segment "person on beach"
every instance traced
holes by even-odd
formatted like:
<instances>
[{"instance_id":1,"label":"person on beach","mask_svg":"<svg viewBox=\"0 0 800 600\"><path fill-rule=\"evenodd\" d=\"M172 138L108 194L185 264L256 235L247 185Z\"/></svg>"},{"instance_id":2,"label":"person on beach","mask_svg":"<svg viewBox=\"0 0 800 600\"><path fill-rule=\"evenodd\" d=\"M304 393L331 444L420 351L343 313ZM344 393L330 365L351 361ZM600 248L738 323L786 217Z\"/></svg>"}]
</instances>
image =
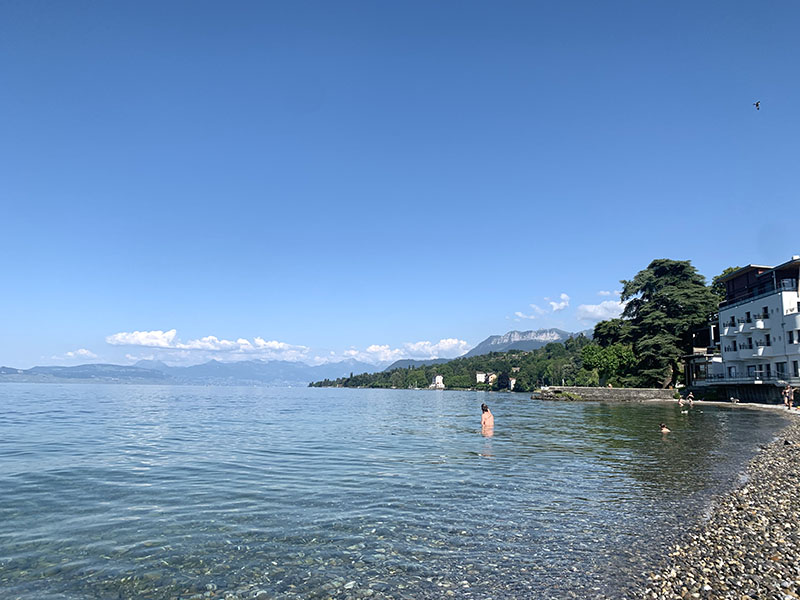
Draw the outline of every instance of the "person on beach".
<instances>
[{"instance_id":1,"label":"person on beach","mask_svg":"<svg viewBox=\"0 0 800 600\"><path fill-rule=\"evenodd\" d=\"M481 422L481 430L483 435L489 436L493 435L494 422L494 418L487 404L483 403L481 406L482 413Z\"/></svg>"},{"instance_id":2,"label":"person on beach","mask_svg":"<svg viewBox=\"0 0 800 600\"><path fill-rule=\"evenodd\" d=\"M683 407L684 405L684 400L682 396L681 395L678 399L678 403L680 407Z\"/></svg>"},{"instance_id":3,"label":"person on beach","mask_svg":"<svg viewBox=\"0 0 800 600\"><path fill-rule=\"evenodd\" d=\"M658 426L660 427L660 431L662 434L666 434L671 432L672 431L668 428L667 428L666 424L662 423Z\"/></svg>"},{"instance_id":4,"label":"person on beach","mask_svg":"<svg viewBox=\"0 0 800 600\"><path fill-rule=\"evenodd\" d=\"M693 392L692 394L691 390L687 396L687 400L689 401L689 405L692 406L693 406L694 399Z\"/></svg>"},{"instance_id":5,"label":"person on beach","mask_svg":"<svg viewBox=\"0 0 800 600\"><path fill-rule=\"evenodd\" d=\"M789 386L787 385L782 391L782 397L784 406L788 409L789 409Z\"/></svg>"}]
</instances>

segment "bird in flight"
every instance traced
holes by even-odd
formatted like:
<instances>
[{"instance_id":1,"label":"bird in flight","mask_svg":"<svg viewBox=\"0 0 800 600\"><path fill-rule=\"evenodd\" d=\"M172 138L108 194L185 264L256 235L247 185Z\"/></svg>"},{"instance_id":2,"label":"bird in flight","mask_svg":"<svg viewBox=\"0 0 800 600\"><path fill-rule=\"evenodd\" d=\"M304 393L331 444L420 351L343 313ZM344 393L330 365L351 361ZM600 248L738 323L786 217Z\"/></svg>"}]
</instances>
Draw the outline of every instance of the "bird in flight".
<instances>
[{"instance_id":1,"label":"bird in flight","mask_svg":"<svg viewBox=\"0 0 800 600\"><path fill-rule=\"evenodd\" d=\"M757 102L753 103L753 106L755 106L756 110L760 110L760 101L755 101Z\"/></svg>"}]
</instances>

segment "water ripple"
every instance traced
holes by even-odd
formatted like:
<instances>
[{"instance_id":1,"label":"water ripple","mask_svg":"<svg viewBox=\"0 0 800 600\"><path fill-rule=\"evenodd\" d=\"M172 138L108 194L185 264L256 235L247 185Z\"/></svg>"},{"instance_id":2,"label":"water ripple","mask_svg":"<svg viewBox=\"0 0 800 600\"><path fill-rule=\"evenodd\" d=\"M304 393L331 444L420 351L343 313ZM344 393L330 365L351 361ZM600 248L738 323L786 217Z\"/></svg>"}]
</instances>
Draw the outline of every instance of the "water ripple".
<instances>
[{"instance_id":1,"label":"water ripple","mask_svg":"<svg viewBox=\"0 0 800 600\"><path fill-rule=\"evenodd\" d=\"M688 521L701 518L712 493L735 481L736 470L781 424L777 415L710 406L684 415L673 405L541 404L522 395L391 391L6 384L0 388L0 585L14 598L171 598L266 590L271 597L301 598L350 596L440 598L448 591L474 598L620 597L628 584ZM494 437L484 439L478 430L479 404L489 401L498 420ZM654 426L663 420L674 432L665 440Z\"/></svg>"}]
</instances>

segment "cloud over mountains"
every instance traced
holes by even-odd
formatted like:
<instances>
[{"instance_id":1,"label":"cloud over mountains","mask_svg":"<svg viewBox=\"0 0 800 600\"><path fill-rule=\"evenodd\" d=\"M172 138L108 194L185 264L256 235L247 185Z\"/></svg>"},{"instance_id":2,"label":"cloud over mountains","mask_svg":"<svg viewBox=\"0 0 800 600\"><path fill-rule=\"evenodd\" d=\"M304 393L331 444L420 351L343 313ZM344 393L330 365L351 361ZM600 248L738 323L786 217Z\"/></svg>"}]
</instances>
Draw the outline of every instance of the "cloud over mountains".
<instances>
[{"instance_id":1,"label":"cloud over mountains","mask_svg":"<svg viewBox=\"0 0 800 600\"><path fill-rule=\"evenodd\" d=\"M400 359L454 358L467 352L471 346L468 342L454 338L441 339L437 342L423 341L405 343L401 347L394 348L387 344L373 344L362 350L353 347L340 354L335 352L323 357L310 355L311 347L300 345L294 345L274 340L267 340L257 336L251 339L241 338L234 340L221 339L215 336L209 336L182 341L178 337L176 329L164 330L121 332L106 336L106 342L113 346L126 346L146 348L158 354L149 354L146 358L158 356L162 358L183 361L214 357L233 360L239 360L245 357L272 360L301 361L306 360L316 363L333 362L349 358L372 363L391 362ZM128 354L129 361L139 357Z\"/></svg>"}]
</instances>

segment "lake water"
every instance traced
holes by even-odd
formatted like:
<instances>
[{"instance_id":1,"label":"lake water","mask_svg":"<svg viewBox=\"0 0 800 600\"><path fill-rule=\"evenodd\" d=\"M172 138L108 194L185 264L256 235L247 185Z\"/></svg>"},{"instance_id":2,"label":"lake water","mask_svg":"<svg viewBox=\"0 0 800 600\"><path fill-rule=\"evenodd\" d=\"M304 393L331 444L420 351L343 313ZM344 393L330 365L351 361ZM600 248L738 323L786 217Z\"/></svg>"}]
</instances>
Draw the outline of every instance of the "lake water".
<instances>
[{"instance_id":1,"label":"lake water","mask_svg":"<svg viewBox=\"0 0 800 600\"><path fill-rule=\"evenodd\" d=\"M232 597L287 598L617 598L660 557L676 534L708 513L712 494L737 483L739 469L785 423L779 414L733 407L696 406L684 413L674 404L549 403L531 400L524 394L375 390L4 384L0 386L0 586L6 599L64 599ZM497 420L493 438L480 435L480 403L488 402ZM657 430L662 420L674 431L664 437Z\"/></svg>"}]
</instances>

